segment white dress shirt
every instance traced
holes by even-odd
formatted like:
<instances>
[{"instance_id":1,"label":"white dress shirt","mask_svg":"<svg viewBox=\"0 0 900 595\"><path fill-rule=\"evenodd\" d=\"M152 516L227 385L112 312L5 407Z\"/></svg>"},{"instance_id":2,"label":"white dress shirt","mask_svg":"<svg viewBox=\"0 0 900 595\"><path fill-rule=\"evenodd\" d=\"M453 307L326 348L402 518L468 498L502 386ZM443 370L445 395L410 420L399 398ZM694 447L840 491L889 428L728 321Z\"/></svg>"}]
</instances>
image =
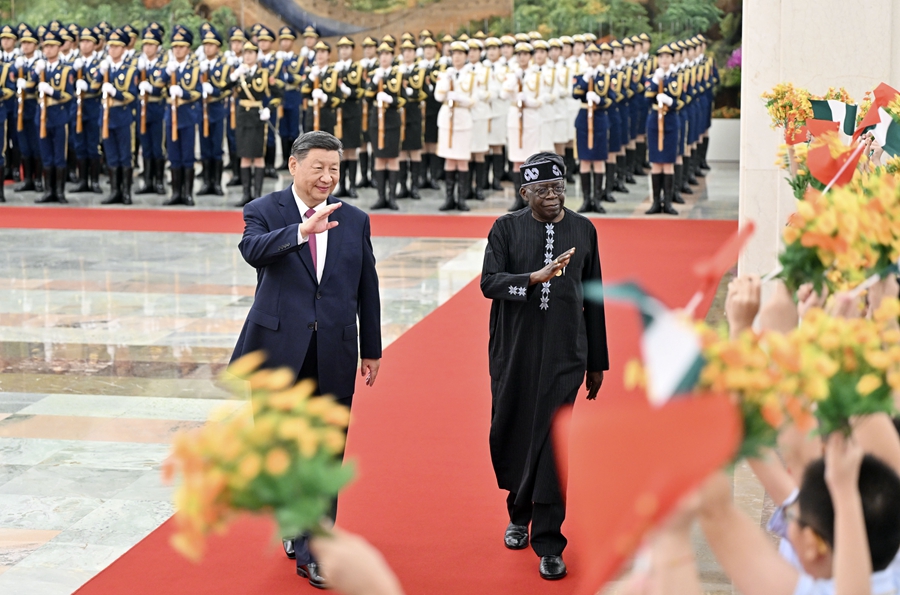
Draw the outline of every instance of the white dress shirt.
<instances>
[{"instance_id":1,"label":"white dress shirt","mask_svg":"<svg viewBox=\"0 0 900 595\"><path fill-rule=\"evenodd\" d=\"M316 267L317 281L321 282L324 269L327 250L328 232L327 230L316 235ZM299 197L293 184L291 184L292 193L301 216L301 220L305 223L308 219L306 213L310 208ZM302 244L308 242L308 235L305 239L298 229L298 244ZM324 201L317 206L312 209L317 212L327 206L327 201Z\"/></svg>"}]
</instances>

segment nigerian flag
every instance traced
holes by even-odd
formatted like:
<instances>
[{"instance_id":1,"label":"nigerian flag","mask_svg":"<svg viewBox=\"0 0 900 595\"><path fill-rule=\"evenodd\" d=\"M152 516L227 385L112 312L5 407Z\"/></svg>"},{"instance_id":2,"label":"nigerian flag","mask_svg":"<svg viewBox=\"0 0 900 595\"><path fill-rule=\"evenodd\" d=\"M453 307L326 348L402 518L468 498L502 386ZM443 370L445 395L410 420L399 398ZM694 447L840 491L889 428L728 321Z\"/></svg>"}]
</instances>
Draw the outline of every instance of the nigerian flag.
<instances>
[{"instance_id":1,"label":"nigerian flag","mask_svg":"<svg viewBox=\"0 0 900 595\"><path fill-rule=\"evenodd\" d=\"M620 301L632 304L640 311L644 327L641 339L641 351L647 378L648 399L653 405L661 406L677 394L691 391L696 385L705 362L702 357L700 340L689 319L679 317L658 300L650 295L638 284L629 282L603 287L597 282L590 282L585 285L585 297L590 300Z\"/></svg>"},{"instance_id":2,"label":"nigerian flag","mask_svg":"<svg viewBox=\"0 0 900 595\"><path fill-rule=\"evenodd\" d=\"M843 135L852 136L854 132L856 125L857 106L848 104L837 100L810 100L813 113L813 119L830 121L839 123L839 130Z\"/></svg>"},{"instance_id":3,"label":"nigerian flag","mask_svg":"<svg viewBox=\"0 0 900 595\"><path fill-rule=\"evenodd\" d=\"M895 158L900 152L900 123L896 122L890 114L884 109L879 107L878 110L879 122L873 127L872 132L875 139L885 152Z\"/></svg>"}]
</instances>

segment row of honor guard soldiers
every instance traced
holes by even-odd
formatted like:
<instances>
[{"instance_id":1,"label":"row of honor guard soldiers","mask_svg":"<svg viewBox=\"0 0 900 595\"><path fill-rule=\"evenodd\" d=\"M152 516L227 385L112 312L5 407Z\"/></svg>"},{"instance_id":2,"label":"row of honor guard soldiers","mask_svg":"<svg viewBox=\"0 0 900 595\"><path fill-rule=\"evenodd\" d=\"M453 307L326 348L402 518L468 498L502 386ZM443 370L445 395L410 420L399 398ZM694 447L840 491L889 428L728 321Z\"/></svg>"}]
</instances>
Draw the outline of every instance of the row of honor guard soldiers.
<instances>
[{"instance_id":1,"label":"row of honor guard soldiers","mask_svg":"<svg viewBox=\"0 0 900 595\"><path fill-rule=\"evenodd\" d=\"M165 160L172 165L172 195L166 204L193 204L195 131L199 132L203 179L199 194L222 195L223 145L227 144L232 170L231 186L243 185L242 204L261 194L262 177L275 177L275 144L280 138L285 170L291 143L301 129L333 131L344 142L345 154L337 196L355 198L357 183L378 189L376 208L397 208L396 198L419 198L418 188L437 188L438 179L445 179L446 198L441 210L468 210L466 199L484 199L484 190L499 189L501 179L512 179L518 189L518 164L535 151L550 150L565 155L570 175L580 169L585 211L603 212L601 201L614 202L613 192L623 192L647 166L648 131L661 111L678 123L672 167L672 203L703 175L713 90L718 75L705 53L706 40L701 36L669 45L652 57L647 34L597 45L589 33L545 41L536 33L500 37L442 38L442 52L430 32L422 31L418 45L411 34L362 41L363 59L353 60L355 42L346 36L337 43L337 61L313 28L307 28L300 53L292 52L297 36L286 26L276 34L262 25L228 31L228 52L220 52L224 41L209 23L200 27L197 51L192 54L193 34L179 25L171 32L169 53L160 51L165 29L153 22L140 35L131 27L112 30L104 23L92 28L61 27L57 22L38 34L25 25L0 28L3 64L0 105L8 136L13 136L25 177L21 190L44 189L40 201L65 201L65 179L73 174L78 183L73 191L100 191L101 148L113 187L105 202L131 203L132 149L138 140L144 158L142 192L164 194ZM658 92L660 73L671 69L679 93L662 111L646 95ZM666 178L661 178L653 211L673 211L665 199ZM672 64L664 69L656 61L671 50ZM513 209L522 207L517 191Z\"/></svg>"}]
</instances>

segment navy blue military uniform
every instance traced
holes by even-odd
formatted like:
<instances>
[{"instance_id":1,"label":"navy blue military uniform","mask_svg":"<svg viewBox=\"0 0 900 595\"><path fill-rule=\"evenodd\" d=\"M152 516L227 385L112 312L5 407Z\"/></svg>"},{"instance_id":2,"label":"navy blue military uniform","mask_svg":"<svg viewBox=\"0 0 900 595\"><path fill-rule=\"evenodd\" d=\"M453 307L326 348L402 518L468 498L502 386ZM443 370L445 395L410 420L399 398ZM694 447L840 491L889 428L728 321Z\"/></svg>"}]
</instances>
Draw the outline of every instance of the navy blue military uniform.
<instances>
[{"instance_id":1,"label":"navy blue military uniform","mask_svg":"<svg viewBox=\"0 0 900 595\"><path fill-rule=\"evenodd\" d=\"M102 192L99 182L100 160L100 133L102 112L101 97L102 76L98 75L97 71L101 58L95 50L88 55L82 55L72 63L76 81L76 100L73 107L75 111L73 119L75 134L70 136L74 136L74 145L76 164L79 171L79 184L71 192ZM81 41L97 42L101 33L99 29L85 27L80 34ZM79 109L81 119L79 132Z\"/></svg>"},{"instance_id":2,"label":"navy blue military uniform","mask_svg":"<svg viewBox=\"0 0 900 595\"><path fill-rule=\"evenodd\" d=\"M223 169L223 144L227 117L230 112L228 108L231 104L228 100L231 95L227 78L232 67L217 53L213 58L200 60L201 84L205 109L205 123L201 129L200 140L200 150L203 163L203 184L197 195L223 195L221 180ZM203 34L202 43L221 47L221 37L211 25Z\"/></svg>"},{"instance_id":3,"label":"navy blue military uniform","mask_svg":"<svg viewBox=\"0 0 900 595\"><path fill-rule=\"evenodd\" d=\"M28 57L24 52L13 62L18 74L17 83L18 104L17 119L17 131L23 170L22 183L14 189L18 192L43 190L41 175L43 169L38 135L39 124L34 121L37 110L37 83L29 75L31 69L38 56L35 51ZM21 49L28 43L32 49L37 46L37 33L30 27L22 22L18 29L19 40Z\"/></svg>"},{"instance_id":4,"label":"navy blue military uniform","mask_svg":"<svg viewBox=\"0 0 900 595\"><path fill-rule=\"evenodd\" d=\"M139 80L138 87L139 97L136 120L143 160L143 185L135 193L140 194L165 194L164 177L165 177L164 128L168 94L165 83L156 74L165 68L165 56L161 56L157 53L151 58L147 56L146 48L153 46L158 49L162 42L164 33L161 26L151 24L142 32L142 55L136 60Z\"/></svg>"},{"instance_id":5,"label":"navy blue military uniform","mask_svg":"<svg viewBox=\"0 0 900 595\"><path fill-rule=\"evenodd\" d=\"M291 52L276 52L276 57L281 58L283 62L280 79L284 85L282 99L282 115L279 119L279 134L281 142L283 161L278 170L288 170L288 160L293 142L300 135L300 109L302 102L301 87L306 69L305 60L300 56ZM284 26L279 31L279 40L296 40L296 34L290 27Z\"/></svg>"}]
</instances>

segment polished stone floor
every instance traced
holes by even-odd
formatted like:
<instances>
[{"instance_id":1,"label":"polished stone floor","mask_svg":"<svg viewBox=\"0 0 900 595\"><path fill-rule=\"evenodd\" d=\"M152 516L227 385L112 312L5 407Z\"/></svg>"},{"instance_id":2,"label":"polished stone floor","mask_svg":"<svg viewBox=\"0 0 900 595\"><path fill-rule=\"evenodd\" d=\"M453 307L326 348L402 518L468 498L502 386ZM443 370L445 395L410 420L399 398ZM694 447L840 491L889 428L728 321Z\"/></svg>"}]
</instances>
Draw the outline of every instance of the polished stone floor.
<instances>
[{"instance_id":1,"label":"polished stone floor","mask_svg":"<svg viewBox=\"0 0 900 595\"><path fill-rule=\"evenodd\" d=\"M237 252L238 235L211 234L0 229L0 423L0 593L14 595L68 595L105 567L172 515L171 488L161 484L159 469L175 432L202 424L212 409L225 405L241 409L215 381L223 369L253 298L256 277ZM479 275L485 240L421 237L373 238L381 284L385 344L390 343ZM680 216L695 218L734 219L737 213L737 169L735 164L717 164ZM730 592L730 586L706 550L701 547L701 571L710 592ZM632 192L610 208L614 216L641 216L647 199L632 185ZM739 482L739 495L756 517L763 514L762 494L750 479ZM482 214L500 214L511 202L509 189L471 207ZM435 212L442 197L432 190L419 201L401 201L404 212ZM225 208L225 198L201 197L197 203L204 208ZM6 193L10 205L31 203L35 195ZM97 204L101 196L72 195L73 204ZM138 197L138 205L160 204L160 197ZM358 202L365 205L375 200L369 189Z\"/></svg>"}]
</instances>

